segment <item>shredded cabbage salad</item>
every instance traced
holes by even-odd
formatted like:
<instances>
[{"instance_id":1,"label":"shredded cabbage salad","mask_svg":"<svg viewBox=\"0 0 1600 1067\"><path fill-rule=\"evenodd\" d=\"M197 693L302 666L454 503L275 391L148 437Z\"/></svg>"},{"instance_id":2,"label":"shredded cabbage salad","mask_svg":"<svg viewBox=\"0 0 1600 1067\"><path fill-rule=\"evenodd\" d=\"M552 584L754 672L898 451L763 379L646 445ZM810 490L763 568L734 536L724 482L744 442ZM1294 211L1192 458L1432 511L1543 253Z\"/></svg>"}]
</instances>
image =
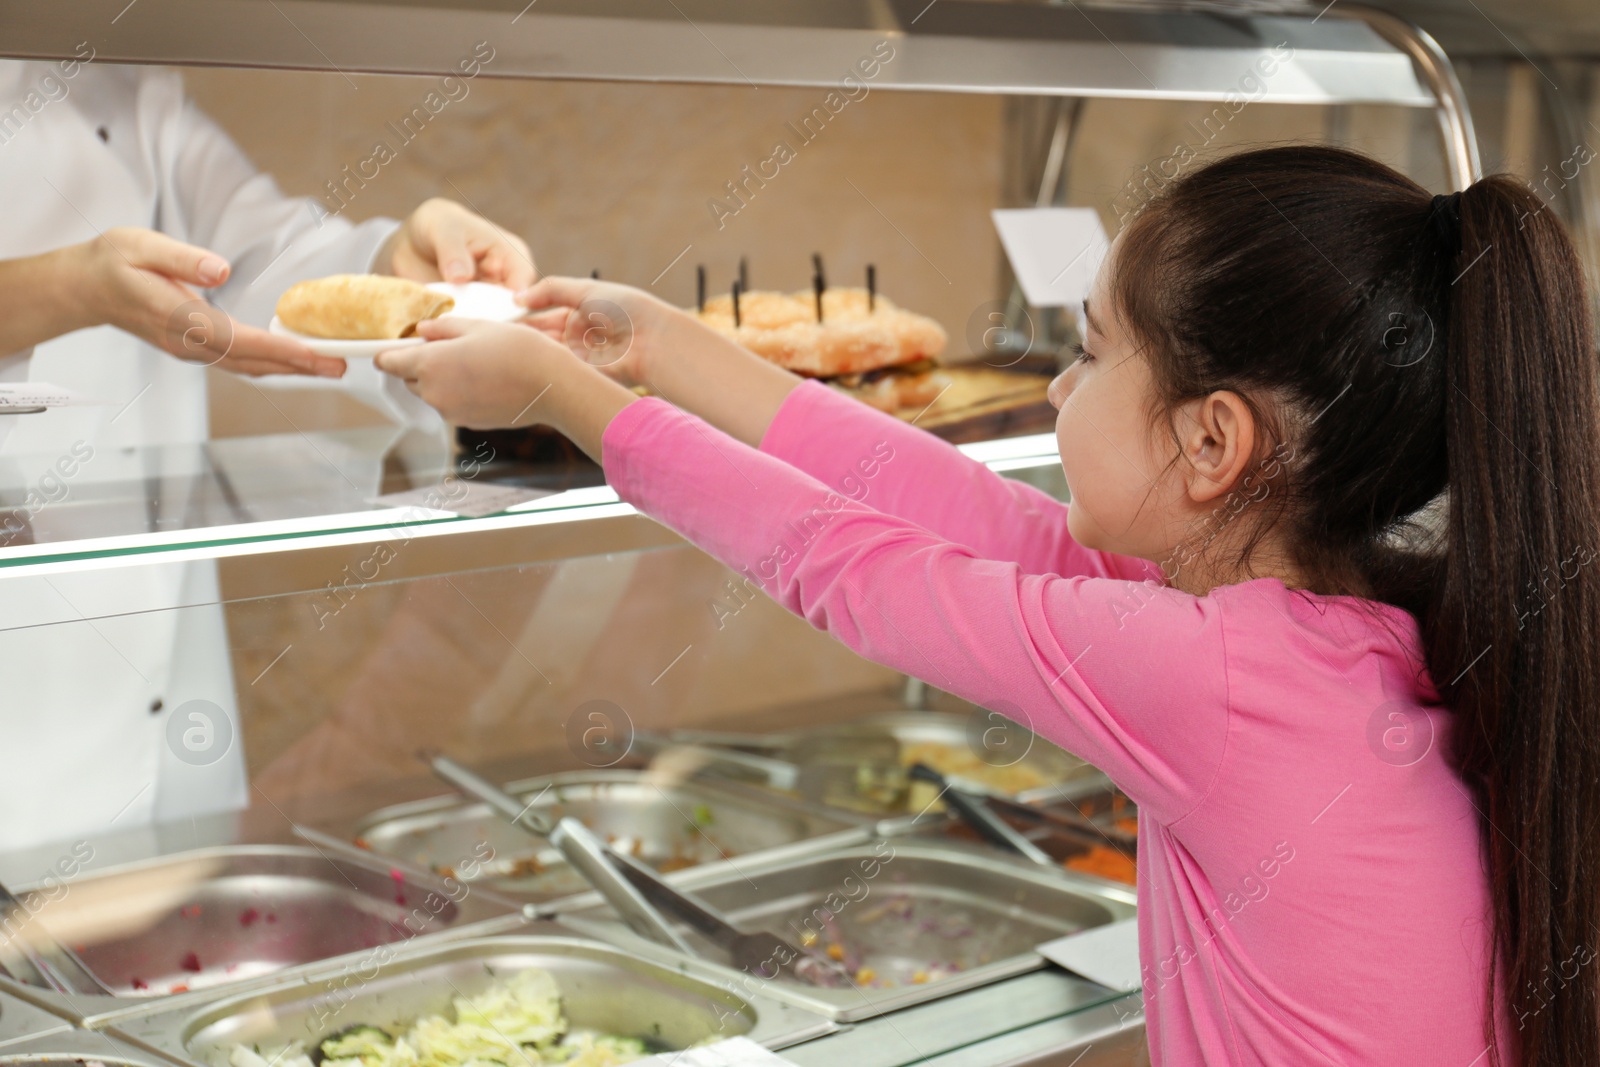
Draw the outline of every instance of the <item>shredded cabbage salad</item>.
<instances>
[{"instance_id":1,"label":"shredded cabbage salad","mask_svg":"<svg viewBox=\"0 0 1600 1067\"><path fill-rule=\"evenodd\" d=\"M453 998L454 1022L441 1015L423 1016L398 1036L368 1024L355 1024L323 1039L310 1051L299 1040L277 1048L237 1045L229 1052L230 1067L550 1067L617 1067L650 1054L641 1040L571 1029L562 1010L559 988L549 972L528 968L474 996Z\"/></svg>"}]
</instances>

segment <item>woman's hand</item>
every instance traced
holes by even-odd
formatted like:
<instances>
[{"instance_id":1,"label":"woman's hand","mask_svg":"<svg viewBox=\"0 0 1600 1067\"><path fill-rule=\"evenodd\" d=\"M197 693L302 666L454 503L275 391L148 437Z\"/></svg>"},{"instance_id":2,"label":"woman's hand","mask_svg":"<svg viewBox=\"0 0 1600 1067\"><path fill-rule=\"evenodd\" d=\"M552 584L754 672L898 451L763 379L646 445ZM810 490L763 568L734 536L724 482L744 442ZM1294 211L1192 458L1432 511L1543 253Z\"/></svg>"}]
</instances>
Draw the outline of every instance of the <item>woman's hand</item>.
<instances>
[{"instance_id":1,"label":"woman's hand","mask_svg":"<svg viewBox=\"0 0 1600 1067\"><path fill-rule=\"evenodd\" d=\"M623 384L642 385L752 446L757 446L783 401L802 379L746 350L690 314L640 290L621 284L550 276L517 297L532 313L526 323L564 344L581 359Z\"/></svg>"},{"instance_id":2,"label":"woman's hand","mask_svg":"<svg viewBox=\"0 0 1600 1067\"><path fill-rule=\"evenodd\" d=\"M572 357L566 348L545 334L528 326L452 317L421 322L416 333L431 343L388 350L375 359L378 369L404 379L409 389L452 423L474 429L510 428L538 424L549 425L565 434L598 462L601 437L611 418L636 396Z\"/></svg>"},{"instance_id":3,"label":"woman's hand","mask_svg":"<svg viewBox=\"0 0 1600 1067\"><path fill-rule=\"evenodd\" d=\"M376 260L380 271L422 282L445 281L459 284L479 279L519 290L531 284L537 275L531 251L525 241L451 200L435 198L422 203L386 242Z\"/></svg>"},{"instance_id":4,"label":"woman's hand","mask_svg":"<svg viewBox=\"0 0 1600 1067\"><path fill-rule=\"evenodd\" d=\"M6 263L0 277L15 276L21 287L4 290L23 295L9 312L0 348L15 352L72 330L106 324L116 326L183 360L248 375L297 374L338 377L345 372L344 360L317 355L298 341L239 323L203 298L192 286L214 287L226 281L231 267L221 256L151 230L118 227L90 241L41 256ZM37 303L26 299L28 277L41 281L47 291Z\"/></svg>"}]
</instances>

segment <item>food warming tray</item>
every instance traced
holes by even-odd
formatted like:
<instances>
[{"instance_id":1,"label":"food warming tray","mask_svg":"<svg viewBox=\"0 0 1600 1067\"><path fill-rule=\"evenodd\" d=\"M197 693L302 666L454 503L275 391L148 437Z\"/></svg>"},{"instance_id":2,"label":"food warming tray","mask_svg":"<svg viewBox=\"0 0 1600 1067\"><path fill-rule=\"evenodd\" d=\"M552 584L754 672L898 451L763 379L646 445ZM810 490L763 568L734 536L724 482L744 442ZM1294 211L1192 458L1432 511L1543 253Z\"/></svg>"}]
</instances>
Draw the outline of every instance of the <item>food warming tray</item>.
<instances>
[{"instance_id":1,"label":"food warming tray","mask_svg":"<svg viewBox=\"0 0 1600 1067\"><path fill-rule=\"evenodd\" d=\"M208 989L261 980L333 958L416 937L462 936L511 927L523 920L521 905L493 894L349 850L348 854L309 846L255 844L193 850L82 875L70 883L68 892L41 908L37 919L59 940L71 946L115 995L69 995L0 978L6 989L86 1026L98 1026L111 1018L148 1009L152 998L197 995Z\"/></svg>"},{"instance_id":2,"label":"food warming tray","mask_svg":"<svg viewBox=\"0 0 1600 1067\"><path fill-rule=\"evenodd\" d=\"M980 710L971 715L922 711L884 712L808 730L764 735L684 730L666 734L668 741L723 747L786 759L807 744L826 739L846 744L854 738L870 743L887 737L898 744L904 764L919 759L971 786L1028 801L1040 797L1075 796L1079 791L1104 789L1108 781L1100 770L1019 726ZM883 817L922 811L934 794L914 789L904 803L889 808L863 793L856 810ZM744 769L715 767L715 771L753 780Z\"/></svg>"},{"instance_id":3,"label":"food warming tray","mask_svg":"<svg viewBox=\"0 0 1600 1067\"><path fill-rule=\"evenodd\" d=\"M642 770L570 771L511 783L504 788L534 811L551 817L574 816L605 839L665 873L705 865L723 867L755 851L812 851L869 837L865 820L842 813L811 808L761 790L699 780L658 781ZM484 804L446 795L383 809L338 832L370 850L486 886L503 895L530 902L544 902L588 891L588 886L550 845L503 820Z\"/></svg>"},{"instance_id":4,"label":"food warming tray","mask_svg":"<svg viewBox=\"0 0 1600 1067\"><path fill-rule=\"evenodd\" d=\"M0 1045L0 1067L84 1067L87 1063L103 1064L107 1067L168 1067L163 1058L118 1040L103 1032L69 1028L70 1024L62 1024L69 1027L62 1032L36 1036L25 1041Z\"/></svg>"},{"instance_id":5,"label":"food warming tray","mask_svg":"<svg viewBox=\"0 0 1600 1067\"><path fill-rule=\"evenodd\" d=\"M1114 786L1070 798L1056 797L1053 802L1039 801L1032 805L1045 814L1072 813L1083 817L1085 825L1079 828L1016 817L1002 807L995 809L1009 824L1078 877L1110 881L1122 885L1133 885L1135 872L1131 851L1124 851L1136 838L1137 806ZM885 836L917 835L953 842L979 843L980 839L970 827L939 812L881 822L878 831Z\"/></svg>"},{"instance_id":6,"label":"food warming tray","mask_svg":"<svg viewBox=\"0 0 1600 1067\"><path fill-rule=\"evenodd\" d=\"M757 985L770 994L842 1022L868 1018L1044 966L1033 946L1045 941L1134 915L1136 898L1132 888L1012 861L994 852L932 841L884 840L809 857L753 858L734 871L688 871L674 882L748 929L766 929L800 945L811 941L819 950L835 939L847 948L846 962L875 972L838 988L818 988L783 977L764 981L713 963L730 982ZM634 936L593 894L559 908L556 921L654 958L678 960L679 954ZM717 959L716 950L686 931L691 944Z\"/></svg>"},{"instance_id":7,"label":"food warming tray","mask_svg":"<svg viewBox=\"0 0 1600 1067\"><path fill-rule=\"evenodd\" d=\"M5 1047L32 1040L50 1034L71 1029L71 1024L59 1015L45 1010L27 1001L0 993L0 1059Z\"/></svg>"},{"instance_id":8,"label":"food warming tray","mask_svg":"<svg viewBox=\"0 0 1600 1067\"><path fill-rule=\"evenodd\" d=\"M115 1034L182 1064L227 1067L233 1044L271 1046L299 1038L310 1047L322 1037L360 1022L394 1031L425 1015L446 1012L453 997L475 995L494 981L532 967L547 970L556 979L569 1025L644 1039L661 1050L679 1049L703 1041L745 1036L774 1049L834 1031L829 1021L783 1002L727 989L708 968L657 964L610 945L576 939L548 922L524 926L528 933L401 948L387 959L380 950L365 960L201 1005L118 1022Z\"/></svg>"}]
</instances>

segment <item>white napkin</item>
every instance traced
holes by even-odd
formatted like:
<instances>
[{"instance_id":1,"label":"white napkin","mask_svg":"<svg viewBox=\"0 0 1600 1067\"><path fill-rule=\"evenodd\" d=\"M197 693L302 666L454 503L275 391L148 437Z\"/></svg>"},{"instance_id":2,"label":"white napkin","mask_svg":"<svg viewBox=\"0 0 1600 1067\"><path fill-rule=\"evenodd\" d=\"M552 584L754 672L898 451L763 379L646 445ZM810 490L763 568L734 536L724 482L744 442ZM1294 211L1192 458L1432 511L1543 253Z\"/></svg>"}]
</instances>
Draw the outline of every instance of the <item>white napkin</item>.
<instances>
[{"instance_id":1,"label":"white napkin","mask_svg":"<svg viewBox=\"0 0 1600 1067\"><path fill-rule=\"evenodd\" d=\"M1136 918L1129 918L1105 925L1087 929L1037 946L1036 951L1053 962L1093 982L1125 993L1142 988Z\"/></svg>"},{"instance_id":2,"label":"white napkin","mask_svg":"<svg viewBox=\"0 0 1600 1067\"><path fill-rule=\"evenodd\" d=\"M1095 274L1110 245L1097 211L1086 208L994 209L992 216L1004 248L1028 303L1036 307L1064 307L1078 309L1088 294Z\"/></svg>"}]
</instances>

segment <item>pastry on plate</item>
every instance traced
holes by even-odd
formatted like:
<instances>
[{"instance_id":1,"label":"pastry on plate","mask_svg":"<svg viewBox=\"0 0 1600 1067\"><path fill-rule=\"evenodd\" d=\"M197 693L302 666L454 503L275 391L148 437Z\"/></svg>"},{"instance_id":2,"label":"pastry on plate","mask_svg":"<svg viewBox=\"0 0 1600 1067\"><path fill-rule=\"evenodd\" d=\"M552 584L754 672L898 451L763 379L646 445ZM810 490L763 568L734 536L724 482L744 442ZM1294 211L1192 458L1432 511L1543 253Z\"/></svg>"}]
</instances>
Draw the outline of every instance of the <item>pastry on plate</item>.
<instances>
[{"instance_id":1,"label":"pastry on plate","mask_svg":"<svg viewBox=\"0 0 1600 1067\"><path fill-rule=\"evenodd\" d=\"M277 302L276 315L285 328L310 337L347 340L383 340L410 337L420 321L438 316L454 307L455 299L411 280L382 275L346 274L302 281L288 289Z\"/></svg>"}]
</instances>

